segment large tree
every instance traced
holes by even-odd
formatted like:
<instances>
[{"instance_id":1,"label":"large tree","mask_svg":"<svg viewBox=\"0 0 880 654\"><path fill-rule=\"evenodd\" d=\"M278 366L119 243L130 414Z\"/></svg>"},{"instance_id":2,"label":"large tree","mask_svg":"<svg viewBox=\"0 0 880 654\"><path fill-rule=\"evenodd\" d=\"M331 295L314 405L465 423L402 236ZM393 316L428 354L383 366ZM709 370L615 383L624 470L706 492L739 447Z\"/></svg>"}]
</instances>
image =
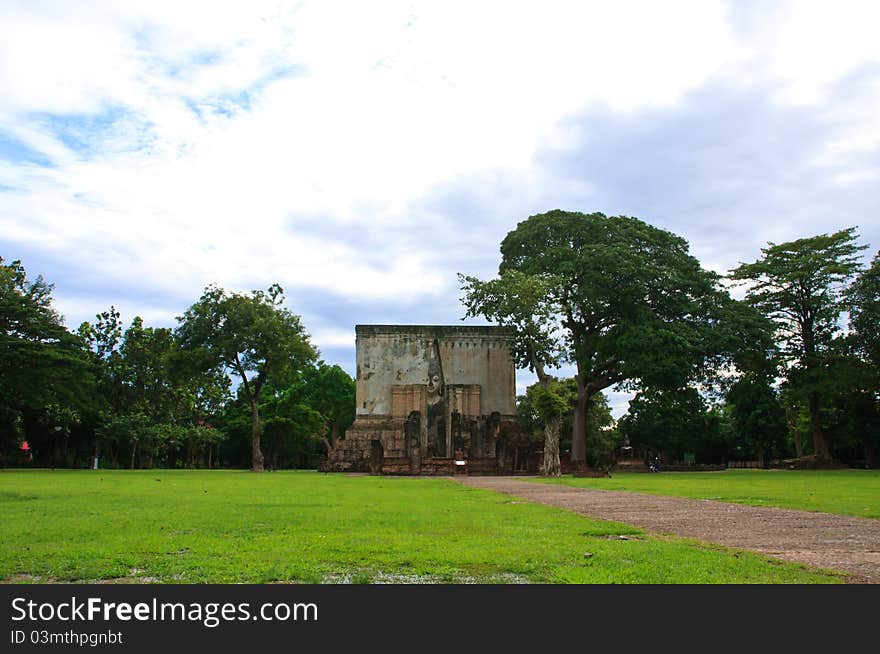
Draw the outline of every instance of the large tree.
<instances>
[{"instance_id":1,"label":"large tree","mask_svg":"<svg viewBox=\"0 0 880 654\"><path fill-rule=\"evenodd\" d=\"M726 397L736 436L736 441L743 449L755 454L760 462L761 467L765 467L768 455L781 455L784 451L788 427L785 410L773 385L773 380L769 375L754 371L748 371L742 375L730 389Z\"/></svg>"},{"instance_id":2,"label":"large tree","mask_svg":"<svg viewBox=\"0 0 880 654\"><path fill-rule=\"evenodd\" d=\"M48 426L50 415L79 410L92 398L93 381L83 341L65 328L61 316L53 309L52 286L40 276L29 281L24 265L18 260L7 263L0 256L0 441L6 441L7 450L18 436L15 426L21 418L26 425L42 421Z\"/></svg>"},{"instance_id":3,"label":"large tree","mask_svg":"<svg viewBox=\"0 0 880 654\"><path fill-rule=\"evenodd\" d=\"M318 357L312 345L299 317L281 306L284 300L283 291L278 284L271 286L267 292L231 293L217 286L208 286L201 298L180 317L176 335L182 348L194 354L196 359L200 359L204 368L209 369L219 363L240 379L243 392L251 408L251 451L252 471L264 470L264 459L260 444L261 430L259 404L261 390L270 377L279 385L286 379L293 378Z\"/></svg>"},{"instance_id":4,"label":"large tree","mask_svg":"<svg viewBox=\"0 0 880 654\"><path fill-rule=\"evenodd\" d=\"M353 423L355 416L356 381L338 365L329 365L320 360L317 365L305 371L302 386L298 393L306 403L320 414L323 427L321 437L329 451L336 445L341 433Z\"/></svg>"},{"instance_id":5,"label":"large tree","mask_svg":"<svg viewBox=\"0 0 880 654\"><path fill-rule=\"evenodd\" d=\"M871 467L880 466L880 251L873 258L870 267L859 274L847 293L848 307L850 314L850 332L845 345L848 355L837 367L846 369L845 380L837 404L845 408L843 419L859 437L863 445L867 464Z\"/></svg>"},{"instance_id":6,"label":"large tree","mask_svg":"<svg viewBox=\"0 0 880 654\"><path fill-rule=\"evenodd\" d=\"M559 477L561 472L559 450L561 421L566 408L554 386L555 378L547 372L546 368L557 364L563 354L563 344L553 332L556 322L553 306L549 300L553 286L553 281L536 275L532 276L511 269L493 280L483 281L471 276L458 275L465 295L462 300L467 310L466 316L484 316L489 320L515 329L513 353L516 364L535 373L541 390L532 391L540 408L539 413L544 426L544 460L542 473L546 476Z\"/></svg>"},{"instance_id":7,"label":"large tree","mask_svg":"<svg viewBox=\"0 0 880 654\"><path fill-rule=\"evenodd\" d=\"M716 275L701 268L684 239L632 217L556 211L530 216L506 236L501 245L500 277L515 271L544 283L550 321L545 333L555 338L562 355L559 361L575 363L577 388L572 434L572 464L586 465L585 428L590 398L608 387L681 387L702 373L707 358L722 351L717 327L730 298L719 287Z\"/></svg>"},{"instance_id":8,"label":"large tree","mask_svg":"<svg viewBox=\"0 0 880 654\"><path fill-rule=\"evenodd\" d=\"M857 352L867 359L876 368L880 369L880 251L874 257L869 268L863 271L856 279L847 293L848 307L850 315L851 341Z\"/></svg>"},{"instance_id":9,"label":"large tree","mask_svg":"<svg viewBox=\"0 0 880 654\"><path fill-rule=\"evenodd\" d=\"M788 363L788 380L804 388L806 393L814 453L821 459L829 459L829 452L822 424L821 407L821 394L823 359L831 348L833 340L841 331L839 319L846 306L845 294L846 286L861 266L859 252L866 247L858 244L854 227L830 233L779 244L769 243L762 251L762 257L752 263L744 263L730 273L730 277L747 285L746 300L775 322L777 336Z\"/></svg>"},{"instance_id":10,"label":"large tree","mask_svg":"<svg viewBox=\"0 0 880 654\"><path fill-rule=\"evenodd\" d=\"M717 458L722 445L719 426L714 413L697 390L693 388L673 389L650 388L637 394L630 403L628 411L618 422L620 431L630 442L632 446L665 453L673 460L680 459L687 453L694 453L701 462Z\"/></svg>"}]
</instances>

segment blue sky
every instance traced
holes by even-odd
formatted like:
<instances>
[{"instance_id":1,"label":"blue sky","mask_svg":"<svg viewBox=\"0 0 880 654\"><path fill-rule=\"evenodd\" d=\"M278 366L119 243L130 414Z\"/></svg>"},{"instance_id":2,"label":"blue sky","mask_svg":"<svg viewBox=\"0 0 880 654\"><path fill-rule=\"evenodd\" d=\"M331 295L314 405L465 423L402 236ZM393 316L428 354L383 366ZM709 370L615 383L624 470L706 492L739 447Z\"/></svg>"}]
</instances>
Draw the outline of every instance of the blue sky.
<instances>
[{"instance_id":1,"label":"blue sky","mask_svg":"<svg viewBox=\"0 0 880 654\"><path fill-rule=\"evenodd\" d=\"M870 257L880 246L880 5L870 2L380 2L213 3L11 2L0 3L0 253L54 282L56 303L71 328L114 303L126 322L141 314L148 324L170 326L209 282L244 291L279 282L327 360L354 372L355 323L458 323L463 314L456 272L490 278L497 270L500 239L527 216L555 208L632 215L685 236L705 267L721 272L758 257L764 245L857 225ZM626 396L614 395L615 414L624 410Z\"/></svg>"}]
</instances>

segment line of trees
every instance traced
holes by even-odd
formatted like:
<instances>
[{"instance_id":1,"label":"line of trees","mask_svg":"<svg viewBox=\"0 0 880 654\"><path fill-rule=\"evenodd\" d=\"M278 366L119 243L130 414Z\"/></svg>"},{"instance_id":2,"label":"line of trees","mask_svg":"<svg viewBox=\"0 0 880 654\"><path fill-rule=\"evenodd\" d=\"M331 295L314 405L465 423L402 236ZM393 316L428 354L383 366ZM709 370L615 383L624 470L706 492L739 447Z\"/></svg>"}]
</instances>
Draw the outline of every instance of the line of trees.
<instances>
[{"instance_id":1,"label":"line of trees","mask_svg":"<svg viewBox=\"0 0 880 654\"><path fill-rule=\"evenodd\" d=\"M250 467L257 471L270 467L313 467L354 418L355 381L342 369L322 362L298 316L284 308L281 286L248 293L231 293L212 285L179 319L176 329L147 326L136 316L126 328L114 306L70 332L52 305L52 286L40 277L30 281L21 262L0 260L0 466L91 467L97 459L102 467Z\"/></svg>"},{"instance_id":2,"label":"line of trees","mask_svg":"<svg viewBox=\"0 0 880 654\"><path fill-rule=\"evenodd\" d=\"M878 329L880 319L880 254L864 269L855 228L779 244L770 243L755 262L742 264L724 277L702 268L683 238L632 217L555 210L523 220L503 239L498 277L487 281L459 274L466 313L516 328L515 356L519 365L535 372L539 380L527 401L544 425L545 475L559 475L560 427L564 419L570 423L571 466L586 467L608 453L588 453L589 417L604 389L615 388L636 393L627 414L618 422L617 435L634 446L679 458L691 454L705 462L750 458L811 457L824 464L834 459L857 465L877 466L880 443L880 359ZM575 367L574 393L566 393L547 370L565 364ZM742 284L744 300L733 299L730 289Z\"/></svg>"},{"instance_id":3,"label":"line of trees","mask_svg":"<svg viewBox=\"0 0 880 654\"><path fill-rule=\"evenodd\" d=\"M865 267L855 228L764 247L759 258L722 275L703 269L683 238L632 217L555 210L525 219L503 239L498 277L486 281L460 274L466 314L515 328L514 356L517 366L535 371L538 381L519 402L522 427L544 441L545 475L559 475L561 452L567 452L573 468L602 465L621 441L679 459L690 453L701 462L796 457L877 467L880 442L880 253ZM247 466L256 471L270 467L313 466L353 421L355 383L344 371L321 361L300 318L285 308L282 287L237 294L212 285L178 319L177 328L148 327L136 316L126 328L113 306L72 333L52 306L52 286L40 277L29 279L21 262L0 260L0 465L89 466L98 458L104 465L124 467ZM628 411L613 430L603 391L614 388L635 393ZM560 380L548 372L568 363L576 370L573 379ZM743 300L730 296L739 285Z\"/></svg>"}]
</instances>

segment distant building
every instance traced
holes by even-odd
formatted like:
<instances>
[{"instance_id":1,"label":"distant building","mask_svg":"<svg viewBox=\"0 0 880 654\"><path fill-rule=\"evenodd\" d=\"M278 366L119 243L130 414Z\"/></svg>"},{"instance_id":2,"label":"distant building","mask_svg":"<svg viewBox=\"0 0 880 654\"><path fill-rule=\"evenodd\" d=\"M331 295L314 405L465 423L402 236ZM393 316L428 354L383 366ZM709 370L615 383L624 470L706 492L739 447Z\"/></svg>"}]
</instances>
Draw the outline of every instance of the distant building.
<instances>
[{"instance_id":1,"label":"distant building","mask_svg":"<svg viewBox=\"0 0 880 654\"><path fill-rule=\"evenodd\" d=\"M519 433L515 418L515 373L511 350L513 330L501 327L459 326L357 325L356 332L357 386L356 395L356 420L332 451L322 469L326 471L365 471L387 474L509 473L537 469L538 459L526 435Z\"/></svg>"}]
</instances>

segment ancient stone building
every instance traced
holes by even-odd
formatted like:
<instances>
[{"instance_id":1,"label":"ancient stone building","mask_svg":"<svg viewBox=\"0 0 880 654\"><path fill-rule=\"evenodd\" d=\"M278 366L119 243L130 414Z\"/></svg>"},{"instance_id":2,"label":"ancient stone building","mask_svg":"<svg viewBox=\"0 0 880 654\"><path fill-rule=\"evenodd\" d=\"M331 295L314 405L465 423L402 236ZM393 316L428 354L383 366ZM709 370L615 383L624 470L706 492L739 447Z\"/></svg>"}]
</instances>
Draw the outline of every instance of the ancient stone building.
<instances>
[{"instance_id":1,"label":"ancient stone building","mask_svg":"<svg viewBox=\"0 0 880 654\"><path fill-rule=\"evenodd\" d=\"M537 468L536 458L526 437L517 430L515 419L515 374L511 351L512 330L499 327L380 325L357 325L356 332L357 388L356 393L356 420L334 447L322 469L326 471L368 471L385 474L437 474L514 472Z\"/></svg>"}]
</instances>

